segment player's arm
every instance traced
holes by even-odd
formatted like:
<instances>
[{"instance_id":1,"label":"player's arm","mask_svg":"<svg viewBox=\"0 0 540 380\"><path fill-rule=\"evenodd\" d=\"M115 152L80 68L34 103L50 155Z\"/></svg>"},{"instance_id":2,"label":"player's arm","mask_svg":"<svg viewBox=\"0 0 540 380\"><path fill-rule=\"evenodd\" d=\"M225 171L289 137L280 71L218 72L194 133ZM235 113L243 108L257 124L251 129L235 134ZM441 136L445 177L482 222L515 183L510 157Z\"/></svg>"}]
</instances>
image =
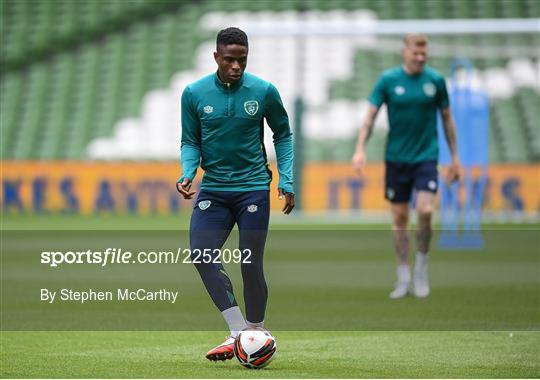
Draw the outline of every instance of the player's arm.
<instances>
[{"instance_id":1,"label":"player's arm","mask_svg":"<svg viewBox=\"0 0 540 380\"><path fill-rule=\"evenodd\" d=\"M355 152L352 159L352 163L355 170L359 175L363 174L363 170L365 165L366 160L365 155L365 144L369 138L371 134L373 128L374 122L378 112L379 108L371 104L370 104L367 111L358 134L357 142Z\"/></svg>"},{"instance_id":2,"label":"player's arm","mask_svg":"<svg viewBox=\"0 0 540 380\"><path fill-rule=\"evenodd\" d=\"M378 79L369 98L369 104L367 112L362 123L362 125L358 134L357 142L355 152L352 159L353 168L359 175L363 175L364 167L366 162L365 149L365 145L371 134L378 111L383 103L386 101L386 81L383 75L378 78Z\"/></svg>"},{"instance_id":3,"label":"player's arm","mask_svg":"<svg viewBox=\"0 0 540 380\"><path fill-rule=\"evenodd\" d=\"M279 181L278 185L279 199L285 198L285 203L283 209L284 214L288 214L293 210L294 206L293 169L293 161L294 157L293 152L292 133L290 128L288 116L278 92L274 86L270 84L267 92L265 104L265 117L269 126L273 132L273 140L275 148L279 175Z\"/></svg>"},{"instance_id":4,"label":"player's arm","mask_svg":"<svg viewBox=\"0 0 540 380\"><path fill-rule=\"evenodd\" d=\"M445 136L449 149L451 156L451 164L448 171L446 178L447 182L450 183L457 181L460 177L460 164L457 151L457 146L456 129L454 120L452 116L451 111L449 107L441 108L441 115L443 128Z\"/></svg>"},{"instance_id":5,"label":"player's arm","mask_svg":"<svg viewBox=\"0 0 540 380\"><path fill-rule=\"evenodd\" d=\"M200 144L201 146L201 132L200 121L193 105L191 91L187 86L182 95L181 104L181 120L182 128L181 153L182 175L176 183L176 187L179 193L186 199L191 199L195 193L191 190L192 182L196 174L197 169L200 165L201 153Z\"/></svg>"},{"instance_id":6,"label":"player's arm","mask_svg":"<svg viewBox=\"0 0 540 380\"><path fill-rule=\"evenodd\" d=\"M352 159L353 167L357 174L362 176L366 162L365 145L371 134L377 114L381 106L386 100L385 89L386 83L383 75L377 81L372 92L369 97L369 105L361 127L358 134L357 142L355 152Z\"/></svg>"},{"instance_id":7,"label":"player's arm","mask_svg":"<svg viewBox=\"0 0 540 380\"><path fill-rule=\"evenodd\" d=\"M460 165L457 150L457 143L455 123L450 109L448 92L447 91L445 79L441 77L436 81L437 93L436 102L441 114L442 124L445 136L451 156L451 163L446 176L446 182L451 183L460 179Z\"/></svg>"}]
</instances>

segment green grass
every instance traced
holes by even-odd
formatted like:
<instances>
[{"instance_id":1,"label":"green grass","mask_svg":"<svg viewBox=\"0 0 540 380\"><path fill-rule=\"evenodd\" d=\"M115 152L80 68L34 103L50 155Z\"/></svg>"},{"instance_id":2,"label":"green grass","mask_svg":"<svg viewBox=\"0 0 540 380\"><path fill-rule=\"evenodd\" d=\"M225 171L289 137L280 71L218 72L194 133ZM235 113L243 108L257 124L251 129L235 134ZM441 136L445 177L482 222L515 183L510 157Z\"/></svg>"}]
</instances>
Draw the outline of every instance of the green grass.
<instances>
[{"instance_id":1,"label":"green grass","mask_svg":"<svg viewBox=\"0 0 540 380\"><path fill-rule=\"evenodd\" d=\"M153 230L175 230L188 228L190 215L185 213L177 215L137 216L131 215L112 215L108 214L83 216L67 214L38 215L26 214L21 215L11 214L2 215L1 225L3 230L73 229L97 229L106 230L113 229L132 230L136 229Z\"/></svg>"},{"instance_id":2,"label":"green grass","mask_svg":"<svg viewBox=\"0 0 540 380\"><path fill-rule=\"evenodd\" d=\"M19 378L244 378L456 378L527 378L539 376L540 333L536 332L288 332L275 332L278 343L278 353L273 363L265 369L258 371L244 369L235 361L215 363L208 362L203 355L212 344L220 341L224 335L220 332L4 332L2 339L2 377Z\"/></svg>"},{"instance_id":3,"label":"green grass","mask_svg":"<svg viewBox=\"0 0 540 380\"><path fill-rule=\"evenodd\" d=\"M68 214L2 214L0 220L0 230L7 230L75 229L106 230L174 230L189 229L190 213L181 213L176 215L137 215L121 214L117 215L105 214L83 216ZM296 213L286 216L277 211L271 215L270 228L276 230L309 230L313 229L326 230L367 230L371 229L390 230L389 222L381 222L379 218L372 221L364 215L347 214L343 215L337 214L333 215L317 214L313 215ZM486 229L511 230L528 229L540 230L540 225L537 220L532 223L523 222L508 224L494 223L482 225Z\"/></svg>"},{"instance_id":4,"label":"green grass","mask_svg":"<svg viewBox=\"0 0 540 380\"><path fill-rule=\"evenodd\" d=\"M206 293L192 265L121 265L98 268L86 265L49 268L39 263L36 255L45 247L51 250L77 247L98 248L100 244L116 247L163 248L187 244L186 234L177 231L187 227L188 217L132 217L19 216L3 218L1 375L5 378L410 378L540 378L540 235L535 225L487 227L484 236L486 245L483 250L441 250L434 241L430 261L432 295L427 299L389 300L387 296L394 282L394 261L388 226L339 224L277 224L269 236L265 257L265 267L270 294L266 320L278 339L278 356L268 368L261 371L246 370L235 362L211 363L204 359L205 352L223 339L225 325ZM181 290L177 305L133 303L116 304L94 303L79 305L39 303L36 296L42 286L58 289L62 287L166 287ZM241 279L238 266L227 265L238 299L242 300Z\"/></svg>"}]
</instances>

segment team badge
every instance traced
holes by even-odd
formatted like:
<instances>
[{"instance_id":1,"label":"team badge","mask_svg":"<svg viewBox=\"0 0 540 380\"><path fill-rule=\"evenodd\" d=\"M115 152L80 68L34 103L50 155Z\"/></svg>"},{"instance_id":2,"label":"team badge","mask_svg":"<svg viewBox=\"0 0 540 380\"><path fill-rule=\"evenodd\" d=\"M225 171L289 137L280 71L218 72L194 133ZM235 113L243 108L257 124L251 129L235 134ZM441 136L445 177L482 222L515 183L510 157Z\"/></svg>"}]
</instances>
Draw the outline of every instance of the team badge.
<instances>
[{"instance_id":1,"label":"team badge","mask_svg":"<svg viewBox=\"0 0 540 380\"><path fill-rule=\"evenodd\" d=\"M423 90L426 96L431 97L433 97L436 93L436 88L434 84L432 83L424 83L423 86Z\"/></svg>"},{"instance_id":2,"label":"team badge","mask_svg":"<svg viewBox=\"0 0 540 380\"><path fill-rule=\"evenodd\" d=\"M211 201L209 200L199 201L198 205L200 209L201 210L205 210L209 208L211 204Z\"/></svg>"},{"instance_id":3,"label":"team badge","mask_svg":"<svg viewBox=\"0 0 540 380\"><path fill-rule=\"evenodd\" d=\"M403 95L405 92L405 88L402 86L396 86L394 89L395 94L398 95Z\"/></svg>"},{"instance_id":4,"label":"team badge","mask_svg":"<svg viewBox=\"0 0 540 380\"><path fill-rule=\"evenodd\" d=\"M430 190L436 190L437 186L437 185L436 181L432 180L430 180L427 185Z\"/></svg>"},{"instance_id":5,"label":"team badge","mask_svg":"<svg viewBox=\"0 0 540 380\"><path fill-rule=\"evenodd\" d=\"M394 189L390 188L388 188L386 192L387 197L390 201L391 200L395 197L395 193Z\"/></svg>"},{"instance_id":6,"label":"team badge","mask_svg":"<svg viewBox=\"0 0 540 380\"><path fill-rule=\"evenodd\" d=\"M208 105L204 107L203 110L206 114L209 114L213 112L213 107L209 105Z\"/></svg>"},{"instance_id":7,"label":"team badge","mask_svg":"<svg viewBox=\"0 0 540 380\"><path fill-rule=\"evenodd\" d=\"M258 210L258 206L254 204L250 205L249 205L247 209L248 212L253 213L257 211Z\"/></svg>"},{"instance_id":8,"label":"team badge","mask_svg":"<svg viewBox=\"0 0 540 380\"><path fill-rule=\"evenodd\" d=\"M254 116L257 112L259 108L259 105L257 101L251 100L250 101L246 101L244 104L244 108L247 114L251 116Z\"/></svg>"}]
</instances>

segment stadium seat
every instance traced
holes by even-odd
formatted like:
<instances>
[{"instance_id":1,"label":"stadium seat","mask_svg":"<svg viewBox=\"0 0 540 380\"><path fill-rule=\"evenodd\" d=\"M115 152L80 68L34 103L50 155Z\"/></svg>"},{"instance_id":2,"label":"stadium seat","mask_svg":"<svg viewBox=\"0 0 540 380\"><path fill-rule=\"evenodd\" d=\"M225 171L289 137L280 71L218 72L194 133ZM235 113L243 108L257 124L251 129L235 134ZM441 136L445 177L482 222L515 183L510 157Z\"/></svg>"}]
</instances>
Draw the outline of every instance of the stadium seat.
<instances>
[{"instance_id":1,"label":"stadium seat","mask_svg":"<svg viewBox=\"0 0 540 380\"><path fill-rule=\"evenodd\" d=\"M85 159L93 150L87 145L92 141L110 141L123 120L138 117L141 137L149 133L146 125L157 125L158 119L148 119L147 105L153 104L153 90L166 91L172 100L166 108L171 121L162 123L171 129L162 131L165 140L170 141L178 130L177 112L179 93L186 83L216 68L211 58L215 29L251 18L263 24L279 18L282 25L293 23L299 16L311 22L323 19L330 25L343 25L348 21L364 22L373 17L384 19L491 17L539 17L539 4L536 0L510 1L459 0L437 1L404 0L389 7L386 2L375 0L244 1L240 0L172 3L152 0L111 0L106 2L53 0L40 2L5 0L1 2L2 26L2 62L8 64L0 79L2 119L2 158L7 159ZM336 141L343 139L345 129L353 137L355 125L345 119L359 116L344 109L343 104L353 107L368 95L380 71L401 62L397 51L376 48L399 42L398 38L354 39L341 37L307 39L305 54L308 58L303 71L305 100L314 115L321 115L323 122L306 122L305 129L310 138L325 133L323 126L331 122L339 126L332 132ZM496 46L506 50L507 54L473 59L475 66L482 70L484 83L499 97L492 104L492 157L506 161L540 160L538 117L538 88L531 88L529 83L538 83L538 61L510 61L507 57L527 46L539 46L540 35L522 34L503 37L494 35L451 37L434 35L432 42L458 49L462 45ZM289 109L297 93L299 80L294 71L298 40L293 37L253 37L249 68L277 85ZM429 63L444 73L452 57L434 55ZM166 150L176 157L177 149L153 149L155 159ZM323 152L321 157L333 157L329 149L317 147L314 152ZM281 51L280 64L276 65L275 50ZM376 133L384 140L384 130ZM190 70L191 75L179 74L172 76Z\"/></svg>"}]
</instances>

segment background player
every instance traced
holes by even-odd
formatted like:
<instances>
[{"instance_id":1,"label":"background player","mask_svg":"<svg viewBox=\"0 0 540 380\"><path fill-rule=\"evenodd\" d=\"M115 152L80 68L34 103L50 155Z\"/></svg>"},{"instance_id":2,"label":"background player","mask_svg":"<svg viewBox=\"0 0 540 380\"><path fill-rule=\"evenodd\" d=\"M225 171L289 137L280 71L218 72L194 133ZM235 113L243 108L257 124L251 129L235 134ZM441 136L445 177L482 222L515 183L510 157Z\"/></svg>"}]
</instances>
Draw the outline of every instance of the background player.
<instances>
[{"instance_id":1,"label":"background player","mask_svg":"<svg viewBox=\"0 0 540 380\"><path fill-rule=\"evenodd\" d=\"M409 204L413 188L416 192L417 230L416 234L417 250L414 272L414 295L418 297L427 297L430 291L427 272L427 258L432 232L431 223L438 183L437 161L438 157L437 122L437 110L440 110L446 139L451 153L451 161L446 180L450 182L458 180L460 169L456 146L455 125L451 114L444 77L433 69L425 66L427 58L427 37L419 34L409 34L404 38L401 53L403 60L403 65L385 71L379 78L369 99L370 105L358 137L357 146L352 161L357 172L361 175L366 161L364 145L370 134L378 111L382 104L386 102L390 129L386 145L385 162L386 166L385 181L385 196L391 203L393 237L397 263L397 283L395 288L390 294L390 298L400 298L409 294L411 278L409 263L409 240L407 231L409 219Z\"/></svg>"},{"instance_id":2,"label":"background player","mask_svg":"<svg viewBox=\"0 0 540 380\"><path fill-rule=\"evenodd\" d=\"M242 315L233 293L232 284L222 264L200 262L195 264L209 294L228 324L231 334L224 342L208 352L206 356L209 360L225 360L233 357L233 338L242 330L248 327L263 327L267 296L267 289L263 269L263 253L268 229L270 208L269 189L271 178L263 142L264 118L273 132L279 176L279 199L285 198L284 213L289 214L294 206L293 180L292 175L293 153L292 136L287 115L277 90L272 84L244 71L247 65L248 41L246 34L238 28L227 28L218 33L214 57L219 70L186 87L182 95L182 141L181 145L182 175L177 184L178 191L187 199L191 199L195 193L190 187L200 165L205 171L197 201L192 214L190 225L190 244L192 251L197 250L211 249L214 258L216 250L222 247L236 222L239 228L240 250L250 250L249 263L241 263L241 270L243 279L246 320Z\"/></svg>"}]
</instances>

